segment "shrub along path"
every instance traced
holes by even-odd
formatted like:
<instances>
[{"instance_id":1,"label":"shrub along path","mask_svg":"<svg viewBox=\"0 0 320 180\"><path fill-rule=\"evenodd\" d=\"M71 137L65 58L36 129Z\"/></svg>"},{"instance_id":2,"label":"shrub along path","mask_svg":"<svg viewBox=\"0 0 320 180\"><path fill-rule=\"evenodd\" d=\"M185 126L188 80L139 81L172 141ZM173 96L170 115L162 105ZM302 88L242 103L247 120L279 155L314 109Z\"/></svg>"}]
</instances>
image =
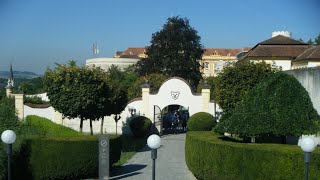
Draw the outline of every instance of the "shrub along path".
<instances>
[{"instance_id":1,"label":"shrub along path","mask_svg":"<svg viewBox=\"0 0 320 180\"><path fill-rule=\"evenodd\" d=\"M185 134L176 134L174 135L166 135L161 137L161 146L158 150L158 157L156 160L156 180L194 180L196 179L190 171L186 165L185 160ZM110 177L110 180L143 180L152 178L152 166L151 153L149 147L144 147L141 151L137 152L125 165L116 172L114 176Z\"/></svg>"}]
</instances>

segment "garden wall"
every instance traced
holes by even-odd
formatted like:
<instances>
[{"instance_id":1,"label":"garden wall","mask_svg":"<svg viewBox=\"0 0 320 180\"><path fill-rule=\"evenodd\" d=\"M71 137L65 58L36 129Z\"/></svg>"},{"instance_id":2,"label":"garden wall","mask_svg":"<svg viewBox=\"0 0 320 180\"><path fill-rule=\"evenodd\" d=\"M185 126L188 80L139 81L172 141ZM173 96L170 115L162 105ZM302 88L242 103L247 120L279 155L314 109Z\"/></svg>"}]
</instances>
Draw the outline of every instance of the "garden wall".
<instances>
[{"instance_id":1,"label":"garden wall","mask_svg":"<svg viewBox=\"0 0 320 180\"><path fill-rule=\"evenodd\" d=\"M37 116L46 118L56 123L73 129L79 131L80 122L80 118L76 118L72 119L62 117L62 114L55 112L54 108L51 106L47 108L33 108L26 105L25 104L23 108L24 110L24 118L25 118L29 115L37 115ZM121 119L118 121L117 126L117 133L120 134L131 134L131 131L128 124L132 117L139 116L139 111L135 114L131 115L127 107L121 114ZM103 127L103 133L108 133L115 134L116 132L116 124L114 119L114 115L110 115L112 116L105 116ZM93 121L92 123L93 129L93 133L96 134L100 134L101 128L101 120L97 121ZM90 121L86 119L83 123L83 132L88 133L90 133ZM133 102L129 104L134 107L135 102Z\"/></svg>"},{"instance_id":2,"label":"garden wall","mask_svg":"<svg viewBox=\"0 0 320 180\"><path fill-rule=\"evenodd\" d=\"M302 85L308 92L314 107L317 111L319 115L320 113L320 67L313 67L315 68L297 69L298 70L283 71L286 73L294 76Z\"/></svg>"}]
</instances>

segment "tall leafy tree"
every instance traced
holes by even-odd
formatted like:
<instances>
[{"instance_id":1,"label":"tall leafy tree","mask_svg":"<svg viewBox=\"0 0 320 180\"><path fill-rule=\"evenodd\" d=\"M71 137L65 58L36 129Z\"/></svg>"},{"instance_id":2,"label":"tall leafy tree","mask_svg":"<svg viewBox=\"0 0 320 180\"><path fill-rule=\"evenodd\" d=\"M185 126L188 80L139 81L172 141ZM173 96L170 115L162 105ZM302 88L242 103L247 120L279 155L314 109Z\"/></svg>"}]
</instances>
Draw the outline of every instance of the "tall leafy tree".
<instances>
[{"instance_id":1,"label":"tall leafy tree","mask_svg":"<svg viewBox=\"0 0 320 180\"><path fill-rule=\"evenodd\" d=\"M314 41L310 38L307 43L311 45L320 45L320 33L314 40Z\"/></svg>"},{"instance_id":2,"label":"tall leafy tree","mask_svg":"<svg viewBox=\"0 0 320 180\"><path fill-rule=\"evenodd\" d=\"M175 17L169 17L166 24L164 24L162 30L153 34L152 36L151 45L146 49L147 58L143 60L137 64L137 69L140 75L147 75L153 73L162 73L169 76L178 76L188 80L195 88L201 78L200 67L198 60L200 60L204 51L203 47L200 42L200 37L195 29L190 26L189 20L185 18Z\"/></svg>"},{"instance_id":3,"label":"tall leafy tree","mask_svg":"<svg viewBox=\"0 0 320 180\"><path fill-rule=\"evenodd\" d=\"M114 119L116 123L116 135L117 133L117 125L118 119L119 121L121 117L120 115L123 110L124 110L128 101L127 92L127 86L126 81L122 81L124 80L126 76L126 72L121 71L119 67L117 66L112 65L109 69L107 73L108 76L109 86L113 93L110 97L111 104L109 109L105 110L111 114L114 114ZM101 125L101 129L103 126L103 119L102 118Z\"/></svg>"},{"instance_id":4,"label":"tall leafy tree","mask_svg":"<svg viewBox=\"0 0 320 180\"><path fill-rule=\"evenodd\" d=\"M141 85L145 83L147 81L150 85L150 92L157 92L165 80L169 78L169 76L163 74L159 74L153 73L154 74L150 74L147 76L142 76L137 80L135 82L132 86L128 88L128 98L131 100L138 97L141 97L142 93L142 90Z\"/></svg>"},{"instance_id":5,"label":"tall leafy tree","mask_svg":"<svg viewBox=\"0 0 320 180\"><path fill-rule=\"evenodd\" d=\"M247 61L241 61L236 63L230 64L222 70L224 71L218 75L215 82L214 93L215 99L219 105L225 112L234 109L238 105L249 90L253 88L253 87L271 74L279 70L278 68L274 68L264 62L259 63L255 63Z\"/></svg>"},{"instance_id":6,"label":"tall leafy tree","mask_svg":"<svg viewBox=\"0 0 320 180\"><path fill-rule=\"evenodd\" d=\"M93 134L92 127L92 121L97 120L102 117L110 113L111 112L106 111L111 104L110 99L110 94L112 93L107 81L107 76L105 72L99 68L77 67L74 62L70 62L69 65L57 65L56 69L50 70L52 69L47 70L44 76L44 85L48 96L50 100L50 104L58 111L62 113L65 117L72 118L80 117L80 130L82 133L83 124L83 120L90 119L90 124L91 134Z\"/></svg>"},{"instance_id":7,"label":"tall leafy tree","mask_svg":"<svg viewBox=\"0 0 320 180\"><path fill-rule=\"evenodd\" d=\"M43 87L42 79L44 78L41 77L36 77L38 78L34 78L30 80L26 80L21 82L17 84L20 88L23 93L27 94L31 94L42 93L44 92Z\"/></svg>"}]
</instances>

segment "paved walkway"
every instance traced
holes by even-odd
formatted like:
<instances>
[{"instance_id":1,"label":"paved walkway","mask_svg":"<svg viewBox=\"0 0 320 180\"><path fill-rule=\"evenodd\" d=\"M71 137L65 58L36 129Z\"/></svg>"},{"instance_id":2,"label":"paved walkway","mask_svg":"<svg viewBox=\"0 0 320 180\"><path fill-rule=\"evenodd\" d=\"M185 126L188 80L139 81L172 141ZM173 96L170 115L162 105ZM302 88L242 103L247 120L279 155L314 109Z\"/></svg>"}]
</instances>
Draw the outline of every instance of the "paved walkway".
<instances>
[{"instance_id":1,"label":"paved walkway","mask_svg":"<svg viewBox=\"0 0 320 180\"><path fill-rule=\"evenodd\" d=\"M172 135L166 135L161 137L161 146L158 150L158 157L156 160L156 180L196 180L196 179L186 166L184 149L185 145L185 134L176 134ZM110 180L150 180L152 177L152 162L150 148L146 147L137 153L125 164L123 166L113 177L110 177Z\"/></svg>"}]
</instances>

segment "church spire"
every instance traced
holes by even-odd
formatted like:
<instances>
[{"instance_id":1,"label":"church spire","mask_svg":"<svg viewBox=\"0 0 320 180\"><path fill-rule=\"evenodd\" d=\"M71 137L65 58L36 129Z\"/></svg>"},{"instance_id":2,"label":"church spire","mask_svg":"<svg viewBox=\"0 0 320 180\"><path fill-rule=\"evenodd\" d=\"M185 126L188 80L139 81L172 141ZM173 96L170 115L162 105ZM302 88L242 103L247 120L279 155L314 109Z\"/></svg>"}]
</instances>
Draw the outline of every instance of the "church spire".
<instances>
[{"instance_id":1,"label":"church spire","mask_svg":"<svg viewBox=\"0 0 320 180\"><path fill-rule=\"evenodd\" d=\"M7 84L6 88L8 89L12 89L14 86L14 81L12 68L12 64L10 64L10 70Z\"/></svg>"}]
</instances>

